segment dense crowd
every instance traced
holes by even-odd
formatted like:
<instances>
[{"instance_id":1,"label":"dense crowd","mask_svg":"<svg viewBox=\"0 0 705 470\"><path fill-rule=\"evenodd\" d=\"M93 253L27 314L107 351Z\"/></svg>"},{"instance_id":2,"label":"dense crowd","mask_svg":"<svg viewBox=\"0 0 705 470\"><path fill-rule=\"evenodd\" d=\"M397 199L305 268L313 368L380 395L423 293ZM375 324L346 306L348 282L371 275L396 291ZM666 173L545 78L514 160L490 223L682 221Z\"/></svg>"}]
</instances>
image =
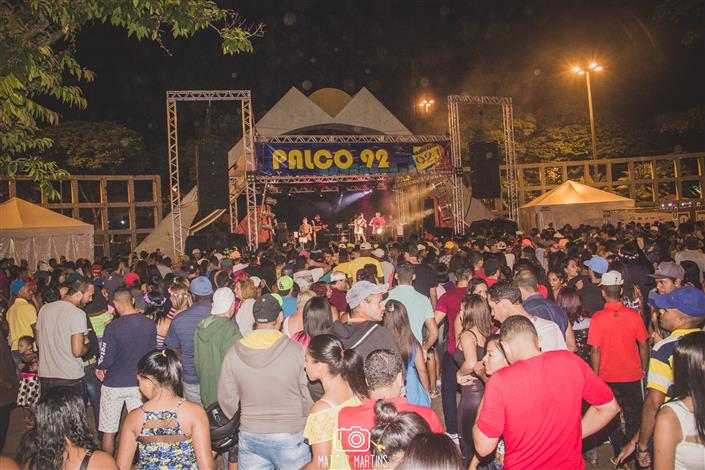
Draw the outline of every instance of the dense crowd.
<instances>
[{"instance_id":1,"label":"dense crowd","mask_svg":"<svg viewBox=\"0 0 705 470\"><path fill-rule=\"evenodd\" d=\"M609 440L615 464L662 469L705 469L705 293L703 289L705 224L689 223L565 228L508 233L493 230L460 237L409 237L404 240L306 246L264 246L255 251L194 249L188 256L167 256L158 251L91 260L50 259L30 267L22 260L0 260L1 340L0 349L0 450L4 445L12 408L23 407L25 430L15 460L0 456L3 467L104 469L215 468L218 459L231 468L440 469L577 469L598 464L596 448ZM442 417L430 407L436 397L442 403Z\"/></svg>"}]
</instances>

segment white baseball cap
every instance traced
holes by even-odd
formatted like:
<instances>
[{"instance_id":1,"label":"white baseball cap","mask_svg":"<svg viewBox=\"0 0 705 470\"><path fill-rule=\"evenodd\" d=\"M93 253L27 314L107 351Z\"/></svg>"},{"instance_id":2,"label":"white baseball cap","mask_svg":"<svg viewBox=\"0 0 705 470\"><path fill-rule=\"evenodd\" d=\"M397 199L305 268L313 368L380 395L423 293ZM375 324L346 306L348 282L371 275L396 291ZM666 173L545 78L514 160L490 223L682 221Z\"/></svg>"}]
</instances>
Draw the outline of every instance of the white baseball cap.
<instances>
[{"instance_id":1,"label":"white baseball cap","mask_svg":"<svg viewBox=\"0 0 705 470\"><path fill-rule=\"evenodd\" d=\"M371 244L367 242L362 242L364 243L360 244L360 250L368 250L372 249L372 248Z\"/></svg>"},{"instance_id":2,"label":"white baseball cap","mask_svg":"<svg viewBox=\"0 0 705 470\"><path fill-rule=\"evenodd\" d=\"M377 258L382 258L384 255L384 250L380 248L377 248L371 252L372 255Z\"/></svg>"},{"instance_id":3,"label":"white baseball cap","mask_svg":"<svg viewBox=\"0 0 705 470\"><path fill-rule=\"evenodd\" d=\"M330 277L331 282L341 281L342 280L346 280L347 276L344 272L340 271L335 271Z\"/></svg>"},{"instance_id":4,"label":"white baseball cap","mask_svg":"<svg viewBox=\"0 0 705 470\"><path fill-rule=\"evenodd\" d=\"M211 315L215 315L222 314L228 312L233 305L235 301L235 297L233 292L230 288L222 287L217 289L213 295L213 302L211 310Z\"/></svg>"},{"instance_id":5,"label":"white baseball cap","mask_svg":"<svg viewBox=\"0 0 705 470\"><path fill-rule=\"evenodd\" d=\"M621 273L617 271L609 271L601 276L601 281L599 285L604 286L616 286L623 285L624 283Z\"/></svg>"},{"instance_id":6,"label":"white baseball cap","mask_svg":"<svg viewBox=\"0 0 705 470\"><path fill-rule=\"evenodd\" d=\"M262 279L256 276L251 276L250 279L254 284L254 285L256 288L260 288L262 285Z\"/></svg>"}]
</instances>

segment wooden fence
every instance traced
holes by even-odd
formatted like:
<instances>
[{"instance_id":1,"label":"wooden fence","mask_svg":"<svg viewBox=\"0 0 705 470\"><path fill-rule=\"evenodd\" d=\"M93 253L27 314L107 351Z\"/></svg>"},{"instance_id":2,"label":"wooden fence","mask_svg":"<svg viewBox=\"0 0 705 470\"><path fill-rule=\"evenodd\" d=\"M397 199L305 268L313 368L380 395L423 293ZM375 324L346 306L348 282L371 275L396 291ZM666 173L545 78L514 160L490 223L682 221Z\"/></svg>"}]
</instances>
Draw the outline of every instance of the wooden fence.
<instances>
[{"instance_id":1,"label":"wooden fence","mask_svg":"<svg viewBox=\"0 0 705 470\"><path fill-rule=\"evenodd\" d=\"M53 182L61 196L61 200L49 201L44 193L40 192L36 184L29 177L20 177L14 178L0 177L0 203L12 197L18 197L95 226L95 244L97 256L134 251L139 243L158 225L162 218L161 178L157 175L72 175Z\"/></svg>"},{"instance_id":2,"label":"wooden fence","mask_svg":"<svg viewBox=\"0 0 705 470\"><path fill-rule=\"evenodd\" d=\"M700 201L704 203L703 192L705 185L705 152L649 156L541 163L521 164L517 165L519 207L568 180L572 180L634 199L638 207L647 207L660 208L662 204ZM507 217L506 168L503 164L500 168L502 183L502 198L484 200L497 216Z\"/></svg>"}]
</instances>

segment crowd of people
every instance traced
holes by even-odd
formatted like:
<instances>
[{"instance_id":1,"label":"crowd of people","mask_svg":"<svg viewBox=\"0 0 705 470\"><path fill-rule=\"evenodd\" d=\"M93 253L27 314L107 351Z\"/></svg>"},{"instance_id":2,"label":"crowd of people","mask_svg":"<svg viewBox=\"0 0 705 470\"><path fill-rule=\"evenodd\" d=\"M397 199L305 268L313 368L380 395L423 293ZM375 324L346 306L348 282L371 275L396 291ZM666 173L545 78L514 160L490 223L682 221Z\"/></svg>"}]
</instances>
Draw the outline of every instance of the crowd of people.
<instances>
[{"instance_id":1,"label":"crowd of people","mask_svg":"<svg viewBox=\"0 0 705 470\"><path fill-rule=\"evenodd\" d=\"M146 469L215 468L217 460L234 469L325 469L576 469L599 464L595 449L608 440L615 464L660 469L705 469L705 293L703 289L705 223L583 226L507 234L493 229L461 237L415 237L383 243L265 246L253 251L195 249L186 256L167 256L159 251L91 260L50 259L31 267L21 260L0 260L1 328L5 341L0 341L0 450L4 445L12 408L22 407L26 431L14 458L0 457L2 468ZM225 447L213 437L217 414L234 426L233 437ZM431 406L438 397L443 415L439 416Z\"/></svg>"}]
</instances>

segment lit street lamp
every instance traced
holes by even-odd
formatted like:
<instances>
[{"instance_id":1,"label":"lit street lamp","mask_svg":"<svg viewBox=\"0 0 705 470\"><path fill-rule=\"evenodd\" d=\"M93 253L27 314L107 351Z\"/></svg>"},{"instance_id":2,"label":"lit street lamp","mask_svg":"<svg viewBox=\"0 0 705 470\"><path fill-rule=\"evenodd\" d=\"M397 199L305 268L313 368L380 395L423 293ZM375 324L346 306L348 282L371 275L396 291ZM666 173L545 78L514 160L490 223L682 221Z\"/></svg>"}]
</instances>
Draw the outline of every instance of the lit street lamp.
<instances>
[{"instance_id":1,"label":"lit street lamp","mask_svg":"<svg viewBox=\"0 0 705 470\"><path fill-rule=\"evenodd\" d=\"M593 61L584 68L577 66L572 67L572 72L581 75L585 75L586 81L588 101L592 143L592 158L597 159L596 139L596 135L594 118L592 97L590 77L591 72L600 72L604 68Z\"/></svg>"},{"instance_id":2,"label":"lit street lamp","mask_svg":"<svg viewBox=\"0 0 705 470\"><path fill-rule=\"evenodd\" d=\"M419 106L423 109L424 113L428 114L430 110L434 103L434 99L423 99L419 102Z\"/></svg>"}]
</instances>

